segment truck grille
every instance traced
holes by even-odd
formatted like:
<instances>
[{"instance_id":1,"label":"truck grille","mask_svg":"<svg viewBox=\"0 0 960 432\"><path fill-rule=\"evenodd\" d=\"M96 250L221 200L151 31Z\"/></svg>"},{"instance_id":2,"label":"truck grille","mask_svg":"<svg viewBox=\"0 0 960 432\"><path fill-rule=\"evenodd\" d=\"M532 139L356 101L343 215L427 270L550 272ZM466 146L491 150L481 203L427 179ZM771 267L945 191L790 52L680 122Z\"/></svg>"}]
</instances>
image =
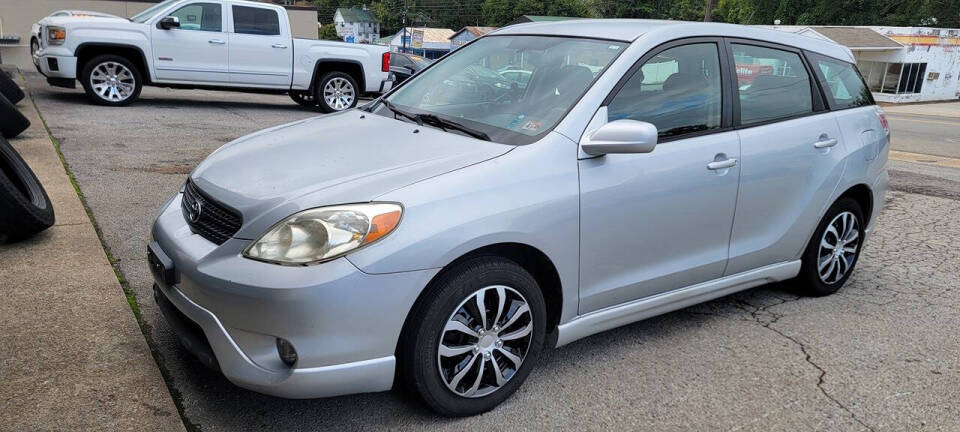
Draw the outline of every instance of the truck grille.
<instances>
[{"instance_id":1,"label":"truck grille","mask_svg":"<svg viewBox=\"0 0 960 432\"><path fill-rule=\"evenodd\" d=\"M242 223L242 216L204 195L192 182L188 181L185 186L181 203L181 210L186 221L193 232L218 245L223 243L238 231Z\"/></svg>"}]
</instances>

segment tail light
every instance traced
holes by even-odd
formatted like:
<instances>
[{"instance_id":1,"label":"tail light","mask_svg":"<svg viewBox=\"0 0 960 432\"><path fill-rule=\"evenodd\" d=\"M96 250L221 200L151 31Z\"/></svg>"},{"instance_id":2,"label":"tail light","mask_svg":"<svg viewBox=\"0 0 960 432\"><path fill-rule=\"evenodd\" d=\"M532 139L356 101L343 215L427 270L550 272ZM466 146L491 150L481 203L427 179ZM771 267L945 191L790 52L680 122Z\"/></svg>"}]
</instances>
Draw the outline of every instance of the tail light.
<instances>
[{"instance_id":1,"label":"tail light","mask_svg":"<svg viewBox=\"0 0 960 432\"><path fill-rule=\"evenodd\" d=\"M382 53L382 57L381 70L383 72L389 72L390 70L390 53L389 51Z\"/></svg>"},{"instance_id":2,"label":"tail light","mask_svg":"<svg viewBox=\"0 0 960 432\"><path fill-rule=\"evenodd\" d=\"M878 118L885 133L889 138L890 132L888 121L883 111L880 107L876 107L876 113Z\"/></svg>"}]
</instances>

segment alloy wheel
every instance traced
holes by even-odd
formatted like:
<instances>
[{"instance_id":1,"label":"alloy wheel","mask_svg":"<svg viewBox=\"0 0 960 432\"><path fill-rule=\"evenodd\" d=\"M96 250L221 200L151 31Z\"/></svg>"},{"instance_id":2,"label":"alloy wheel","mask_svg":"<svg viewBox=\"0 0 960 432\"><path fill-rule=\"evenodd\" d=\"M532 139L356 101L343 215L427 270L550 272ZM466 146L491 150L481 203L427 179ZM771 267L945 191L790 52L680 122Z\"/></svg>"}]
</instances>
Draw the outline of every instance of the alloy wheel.
<instances>
[{"instance_id":1,"label":"alloy wheel","mask_svg":"<svg viewBox=\"0 0 960 432\"><path fill-rule=\"evenodd\" d=\"M135 91L136 87L136 83L135 78L131 70L122 64L114 61L108 61L99 64L94 68L90 76L90 84L94 92L101 98L107 101L114 102L121 102L131 97Z\"/></svg>"},{"instance_id":2,"label":"alloy wheel","mask_svg":"<svg viewBox=\"0 0 960 432\"><path fill-rule=\"evenodd\" d=\"M448 389L460 396L474 398L489 395L504 386L519 370L528 352L532 338L534 323L532 313L526 299L517 291L507 286L493 285L477 290L460 303L446 322L440 337L437 356L440 376Z\"/></svg>"},{"instance_id":3,"label":"alloy wheel","mask_svg":"<svg viewBox=\"0 0 960 432\"><path fill-rule=\"evenodd\" d=\"M846 211L834 217L825 230L821 239L818 256L817 267L819 276L822 282L829 284L837 283L849 272L855 261L860 241L859 236L859 226L857 218L853 213Z\"/></svg>"},{"instance_id":4,"label":"alloy wheel","mask_svg":"<svg viewBox=\"0 0 960 432\"><path fill-rule=\"evenodd\" d=\"M327 105L337 111L340 111L349 108L353 103L356 96L354 87L347 78L335 77L325 83L323 90L323 96Z\"/></svg>"}]
</instances>

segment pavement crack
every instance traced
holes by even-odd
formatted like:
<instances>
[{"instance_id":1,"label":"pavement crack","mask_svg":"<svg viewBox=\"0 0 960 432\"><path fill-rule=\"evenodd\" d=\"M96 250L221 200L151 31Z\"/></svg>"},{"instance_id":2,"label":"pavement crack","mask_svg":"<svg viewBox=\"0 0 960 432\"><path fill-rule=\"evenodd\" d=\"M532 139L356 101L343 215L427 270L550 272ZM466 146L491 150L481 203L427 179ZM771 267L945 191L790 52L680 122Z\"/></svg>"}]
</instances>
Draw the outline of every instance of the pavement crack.
<instances>
[{"instance_id":1,"label":"pavement crack","mask_svg":"<svg viewBox=\"0 0 960 432\"><path fill-rule=\"evenodd\" d=\"M782 299L778 302L763 306L756 306L745 300L738 299L739 308L748 312L756 323L765 328L773 332L797 346L804 356L805 361L819 372L818 380L816 386L820 393L838 407L845 412L856 422L871 432L875 432L874 428L867 424L837 398L830 394L824 386L827 373L826 369L815 362L806 344L795 338L772 326L775 323L784 315L767 310L772 307L799 300L802 297L798 296L796 298L788 299ZM771 317L768 319L763 319L767 317Z\"/></svg>"}]
</instances>

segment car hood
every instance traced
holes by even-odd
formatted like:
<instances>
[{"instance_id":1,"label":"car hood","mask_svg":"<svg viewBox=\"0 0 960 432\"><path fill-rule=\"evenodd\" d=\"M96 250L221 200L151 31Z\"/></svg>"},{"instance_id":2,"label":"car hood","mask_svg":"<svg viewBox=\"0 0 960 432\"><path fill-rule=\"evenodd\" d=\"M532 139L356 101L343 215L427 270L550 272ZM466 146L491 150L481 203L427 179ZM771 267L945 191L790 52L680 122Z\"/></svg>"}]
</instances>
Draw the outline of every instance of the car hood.
<instances>
[{"instance_id":1,"label":"car hood","mask_svg":"<svg viewBox=\"0 0 960 432\"><path fill-rule=\"evenodd\" d=\"M480 140L357 110L308 119L261 131L224 145L199 164L191 175L191 180L210 197L240 212L245 222L269 215L264 223L268 226L299 210L325 205L370 201L383 194L419 181L502 155L515 147Z\"/></svg>"},{"instance_id":2,"label":"car hood","mask_svg":"<svg viewBox=\"0 0 960 432\"><path fill-rule=\"evenodd\" d=\"M132 23L129 19L115 16L64 16L60 17L46 17L38 22L47 25L55 25L62 26L69 29L80 27L90 27L111 29L116 28L126 28L124 27L136 28L143 25L136 23ZM70 36L68 31L68 38Z\"/></svg>"}]
</instances>

